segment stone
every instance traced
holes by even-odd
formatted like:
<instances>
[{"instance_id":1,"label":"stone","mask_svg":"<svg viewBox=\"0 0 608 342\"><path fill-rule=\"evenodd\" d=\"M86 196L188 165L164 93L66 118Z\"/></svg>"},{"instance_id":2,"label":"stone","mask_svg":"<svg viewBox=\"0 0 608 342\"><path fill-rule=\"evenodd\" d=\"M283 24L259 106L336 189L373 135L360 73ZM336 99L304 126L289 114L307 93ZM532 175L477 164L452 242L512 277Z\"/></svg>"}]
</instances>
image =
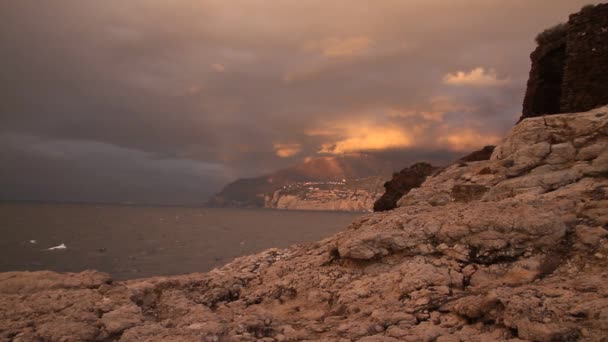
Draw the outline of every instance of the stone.
<instances>
[{"instance_id":1,"label":"stone","mask_svg":"<svg viewBox=\"0 0 608 342\"><path fill-rule=\"evenodd\" d=\"M106 331L111 335L117 334L127 329L142 323L144 318L139 307L135 305L128 306L123 306L104 314L101 318L101 322L105 328Z\"/></svg>"},{"instance_id":2,"label":"stone","mask_svg":"<svg viewBox=\"0 0 608 342\"><path fill-rule=\"evenodd\" d=\"M391 210L397 207L397 202L412 189L419 187L426 179L429 176L439 169L427 163L417 163L402 170L398 173L393 174L392 179L384 184L385 192L374 204L374 211L384 211Z\"/></svg>"},{"instance_id":3,"label":"stone","mask_svg":"<svg viewBox=\"0 0 608 342\"><path fill-rule=\"evenodd\" d=\"M608 4L589 5L578 13L571 15L567 23L559 25L548 30L537 38L538 46L530 56L532 63L523 106L523 111L520 121L527 118L553 114L583 112L608 104L608 93L605 88L608 83L608 68L606 61L608 57L608 51L606 27L608 27Z\"/></svg>"},{"instance_id":4,"label":"stone","mask_svg":"<svg viewBox=\"0 0 608 342\"><path fill-rule=\"evenodd\" d=\"M577 239L581 241L584 244L591 246L597 246L602 239L608 237L608 230L601 227L591 227L579 225L577 226L575 231Z\"/></svg>"},{"instance_id":5,"label":"stone","mask_svg":"<svg viewBox=\"0 0 608 342\"><path fill-rule=\"evenodd\" d=\"M452 188L452 192L451 194L454 201L461 202L468 202L481 199L482 196L490 189L486 186L474 184L457 184Z\"/></svg>"},{"instance_id":6,"label":"stone","mask_svg":"<svg viewBox=\"0 0 608 342\"><path fill-rule=\"evenodd\" d=\"M563 143L551 145L551 151L547 158L544 162L547 164L562 164L574 160L575 155L577 151L571 143L567 142Z\"/></svg>"}]
</instances>

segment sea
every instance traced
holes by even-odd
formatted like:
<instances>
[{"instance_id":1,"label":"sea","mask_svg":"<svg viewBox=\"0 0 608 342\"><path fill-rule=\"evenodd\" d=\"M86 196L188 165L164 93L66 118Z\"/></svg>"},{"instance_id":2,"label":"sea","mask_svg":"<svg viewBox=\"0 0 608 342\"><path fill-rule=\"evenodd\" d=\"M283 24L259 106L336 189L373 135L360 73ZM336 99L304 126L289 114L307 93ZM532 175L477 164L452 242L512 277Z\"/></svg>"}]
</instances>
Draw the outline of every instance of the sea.
<instances>
[{"instance_id":1,"label":"sea","mask_svg":"<svg viewBox=\"0 0 608 342\"><path fill-rule=\"evenodd\" d=\"M0 272L48 270L63 272L77 272L92 269L110 273L115 280L205 272L228 263L236 257L256 253L272 247L283 248L291 245L316 241L345 229L352 221L363 213L270 210L262 209L228 209L184 207L80 204L64 204L17 202L0 202Z\"/></svg>"}]
</instances>

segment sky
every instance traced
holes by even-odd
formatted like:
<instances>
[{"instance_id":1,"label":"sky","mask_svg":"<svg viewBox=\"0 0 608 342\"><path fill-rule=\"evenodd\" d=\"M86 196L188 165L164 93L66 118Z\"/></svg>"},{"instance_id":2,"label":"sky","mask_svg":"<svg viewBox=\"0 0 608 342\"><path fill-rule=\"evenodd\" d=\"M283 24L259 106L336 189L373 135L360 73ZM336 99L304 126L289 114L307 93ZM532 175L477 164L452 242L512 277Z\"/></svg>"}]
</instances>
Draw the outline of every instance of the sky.
<instances>
[{"instance_id":1,"label":"sky","mask_svg":"<svg viewBox=\"0 0 608 342\"><path fill-rule=\"evenodd\" d=\"M484 145L497 143L519 118L536 33L565 20L584 5L597 2L586 0L281 0L113 0L93 1L71 0L10 0L0 2L0 93L0 200L36 200L178 204L198 204L235 178L257 176L314 157L356 152L393 156L455 154L469 152Z\"/></svg>"}]
</instances>

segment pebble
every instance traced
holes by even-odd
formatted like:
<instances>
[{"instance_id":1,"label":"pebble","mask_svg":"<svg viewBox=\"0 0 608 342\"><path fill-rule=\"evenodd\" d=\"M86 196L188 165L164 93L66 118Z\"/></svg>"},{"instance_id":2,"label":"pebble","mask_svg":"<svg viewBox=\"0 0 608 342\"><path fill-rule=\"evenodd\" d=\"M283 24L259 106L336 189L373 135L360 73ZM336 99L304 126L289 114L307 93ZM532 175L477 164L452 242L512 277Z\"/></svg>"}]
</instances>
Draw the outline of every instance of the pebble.
<instances>
[{"instance_id":1,"label":"pebble","mask_svg":"<svg viewBox=\"0 0 608 342\"><path fill-rule=\"evenodd\" d=\"M604 259L605 257L605 255L601 253L597 252L599 253L595 253L594 256L598 259Z\"/></svg>"}]
</instances>

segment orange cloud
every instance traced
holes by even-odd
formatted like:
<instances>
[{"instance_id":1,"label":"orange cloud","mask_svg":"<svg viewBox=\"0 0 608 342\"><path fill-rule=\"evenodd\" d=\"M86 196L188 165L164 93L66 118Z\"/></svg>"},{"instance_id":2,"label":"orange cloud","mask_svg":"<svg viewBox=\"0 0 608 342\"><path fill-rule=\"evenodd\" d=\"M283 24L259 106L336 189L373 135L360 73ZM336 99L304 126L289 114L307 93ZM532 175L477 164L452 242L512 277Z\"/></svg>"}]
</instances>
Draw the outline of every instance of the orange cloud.
<instances>
[{"instance_id":1,"label":"orange cloud","mask_svg":"<svg viewBox=\"0 0 608 342\"><path fill-rule=\"evenodd\" d=\"M316 129L309 129L304 133L308 136L333 136L338 135L341 133L336 129L328 129L330 128L322 129L318 129L314 128Z\"/></svg>"},{"instance_id":2,"label":"orange cloud","mask_svg":"<svg viewBox=\"0 0 608 342\"><path fill-rule=\"evenodd\" d=\"M188 87L187 92L188 94L193 95L199 93L201 91L201 87L197 85L190 85L192 86Z\"/></svg>"},{"instance_id":3,"label":"orange cloud","mask_svg":"<svg viewBox=\"0 0 608 342\"><path fill-rule=\"evenodd\" d=\"M474 108L457 102L449 96L434 96L429 99L426 105L423 105L412 108L391 108L387 110L387 115L392 118L400 117L401 118L421 118L429 122L442 123L445 114L449 112L470 112L474 111Z\"/></svg>"},{"instance_id":4,"label":"orange cloud","mask_svg":"<svg viewBox=\"0 0 608 342\"><path fill-rule=\"evenodd\" d=\"M500 136L489 134L483 134L471 129L466 129L455 133L449 133L439 139L440 144L446 145L450 149L456 151L470 151L486 145L496 144L501 140Z\"/></svg>"},{"instance_id":5,"label":"orange cloud","mask_svg":"<svg viewBox=\"0 0 608 342\"><path fill-rule=\"evenodd\" d=\"M283 76L283 81L286 83L296 82L309 80L320 74L323 69L317 66L315 67L311 67L307 69L305 68L288 72Z\"/></svg>"},{"instance_id":6,"label":"orange cloud","mask_svg":"<svg viewBox=\"0 0 608 342\"><path fill-rule=\"evenodd\" d=\"M281 143L276 143L273 145L275 152L276 155L282 158L287 158L293 156L297 154L301 151L301 145L296 143L291 143L287 144Z\"/></svg>"},{"instance_id":7,"label":"orange cloud","mask_svg":"<svg viewBox=\"0 0 608 342\"><path fill-rule=\"evenodd\" d=\"M342 57L360 55L366 52L369 48L371 44L371 39L366 36L353 36L355 37L339 38L333 37L307 43L303 49L306 51L320 52L324 57Z\"/></svg>"},{"instance_id":8,"label":"orange cloud","mask_svg":"<svg viewBox=\"0 0 608 342\"><path fill-rule=\"evenodd\" d=\"M343 133L344 137L336 142L328 143L323 144L318 152L323 153L337 154L370 150L381 150L391 148L401 148L411 146L413 143L411 136L403 130L395 126L377 126L373 125L359 124L359 125L347 127Z\"/></svg>"},{"instance_id":9,"label":"orange cloud","mask_svg":"<svg viewBox=\"0 0 608 342\"><path fill-rule=\"evenodd\" d=\"M482 67L478 67L468 72L460 71L454 73L449 73L443 77L443 83L450 85L459 86L498 86L510 83L510 79L499 79L495 70L491 69L486 70Z\"/></svg>"},{"instance_id":10,"label":"orange cloud","mask_svg":"<svg viewBox=\"0 0 608 342\"><path fill-rule=\"evenodd\" d=\"M388 110L388 115L391 117L399 117L403 118L412 117L420 117L425 120L437 122L442 122L444 113L443 111L436 111L414 110L401 110L392 108Z\"/></svg>"},{"instance_id":11,"label":"orange cloud","mask_svg":"<svg viewBox=\"0 0 608 342\"><path fill-rule=\"evenodd\" d=\"M215 63L216 64L212 64L211 67L214 71L219 72L224 72L225 70L225 66L223 64Z\"/></svg>"}]
</instances>

